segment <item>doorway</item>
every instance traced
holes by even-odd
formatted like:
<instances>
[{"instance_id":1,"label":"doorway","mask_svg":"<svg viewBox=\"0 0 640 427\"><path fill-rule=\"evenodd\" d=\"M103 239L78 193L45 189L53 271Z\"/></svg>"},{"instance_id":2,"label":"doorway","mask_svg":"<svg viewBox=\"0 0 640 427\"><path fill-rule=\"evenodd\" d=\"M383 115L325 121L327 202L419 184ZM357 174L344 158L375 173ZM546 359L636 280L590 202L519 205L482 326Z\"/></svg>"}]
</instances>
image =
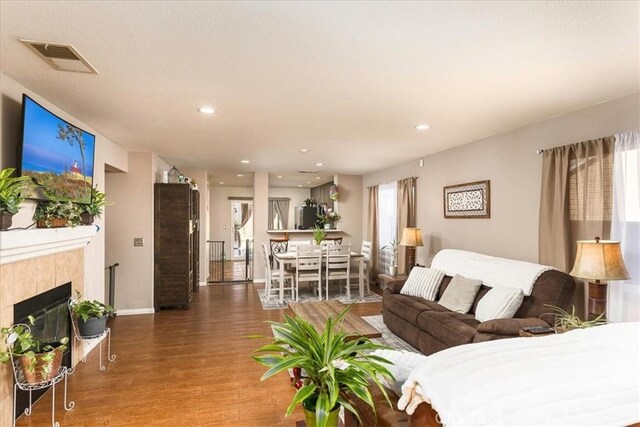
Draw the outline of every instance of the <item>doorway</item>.
<instances>
[{"instance_id":1,"label":"doorway","mask_svg":"<svg viewBox=\"0 0 640 427\"><path fill-rule=\"evenodd\" d=\"M232 255L232 261L244 260L249 252L249 242L253 241L253 200L247 200L245 201L231 201L231 224L233 225L231 229Z\"/></svg>"}]
</instances>

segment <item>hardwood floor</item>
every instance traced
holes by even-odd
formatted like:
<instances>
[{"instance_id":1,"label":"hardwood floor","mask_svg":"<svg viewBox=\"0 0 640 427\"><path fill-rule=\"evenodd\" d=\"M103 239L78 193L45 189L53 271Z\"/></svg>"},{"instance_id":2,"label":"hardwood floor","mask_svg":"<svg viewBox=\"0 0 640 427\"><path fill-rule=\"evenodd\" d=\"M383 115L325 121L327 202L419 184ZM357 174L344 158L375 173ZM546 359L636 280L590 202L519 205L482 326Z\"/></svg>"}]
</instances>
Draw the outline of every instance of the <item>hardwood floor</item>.
<instances>
[{"instance_id":1,"label":"hardwood floor","mask_svg":"<svg viewBox=\"0 0 640 427\"><path fill-rule=\"evenodd\" d=\"M214 261L210 262L210 275L208 279L208 282L220 281L222 278L221 273L222 275L221 269L224 268L224 281L223 283L239 281L246 281L247 275L246 264L244 260L226 260L223 266L221 261Z\"/></svg>"},{"instance_id":2,"label":"hardwood floor","mask_svg":"<svg viewBox=\"0 0 640 427\"><path fill-rule=\"evenodd\" d=\"M296 420L305 419L300 409L286 419L284 413L294 392L285 373L260 383L265 369L250 358L251 352L265 341L245 338L249 334L272 334L265 320L281 320L283 310L263 311L253 284L202 287L194 299L191 310L167 310L151 315L123 316L112 320L112 347L117 356L115 363L106 363L107 369L103 374L97 367L98 349L92 351L86 364L79 364L75 372L69 379L69 397L77 405L71 412L63 412L61 386L56 391L56 414L62 426L132 425L209 426L294 426ZM22 416L18 421L17 426L41 426L50 423L50 391L35 405L31 417ZM354 304L354 311L363 315L380 314L380 303Z\"/></svg>"}]
</instances>

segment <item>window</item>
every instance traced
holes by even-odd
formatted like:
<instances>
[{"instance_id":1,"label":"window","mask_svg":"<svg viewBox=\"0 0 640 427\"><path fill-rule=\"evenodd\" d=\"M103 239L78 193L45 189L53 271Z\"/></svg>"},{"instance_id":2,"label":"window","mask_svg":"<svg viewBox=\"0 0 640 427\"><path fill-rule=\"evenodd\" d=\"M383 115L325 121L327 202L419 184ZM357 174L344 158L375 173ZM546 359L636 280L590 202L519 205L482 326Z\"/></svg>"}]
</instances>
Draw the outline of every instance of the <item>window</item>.
<instances>
[{"instance_id":1,"label":"window","mask_svg":"<svg viewBox=\"0 0 640 427\"><path fill-rule=\"evenodd\" d=\"M379 264L379 271L387 273L392 262L392 254L390 250L386 250L382 251L382 248L386 246L393 240L397 240L397 208L397 182L385 184L379 185L378 192L378 241L380 253Z\"/></svg>"}]
</instances>

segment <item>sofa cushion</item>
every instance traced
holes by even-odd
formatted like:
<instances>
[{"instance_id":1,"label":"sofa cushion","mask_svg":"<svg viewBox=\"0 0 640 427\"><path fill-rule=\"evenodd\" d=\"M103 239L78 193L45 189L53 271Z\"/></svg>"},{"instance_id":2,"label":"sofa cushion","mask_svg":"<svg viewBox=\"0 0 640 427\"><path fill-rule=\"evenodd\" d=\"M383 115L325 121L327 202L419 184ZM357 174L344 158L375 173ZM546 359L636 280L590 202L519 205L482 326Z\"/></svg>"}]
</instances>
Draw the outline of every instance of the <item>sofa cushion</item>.
<instances>
[{"instance_id":1,"label":"sofa cushion","mask_svg":"<svg viewBox=\"0 0 640 427\"><path fill-rule=\"evenodd\" d=\"M406 295L420 297L426 300L434 301L439 288L445 273L443 270L432 269L424 267L413 267L400 293Z\"/></svg>"},{"instance_id":2,"label":"sofa cushion","mask_svg":"<svg viewBox=\"0 0 640 427\"><path fill-rule=\"evenodd\" d=\"M448 310L435 302L425 300L420 298L398 294L386 295L383 299L383 310L391 312L402 318L408 322L417 325L417 321L418 315L424 311L435 311L446 312Z\"/></svg>"},{"instance_id":3,"label":"sofa cushion","mask_svg":"<svg viewBox=\"0 0 640 427\"><path fill-rule=\"evenodd\" d=\"M426 311L418 314L418 327L439 341L449 346L460 345L470 343L477 332L476 328L479 323L471 314L462 314L448 311L444 312L430 311Z\"/></svg>"},{"instance_id":4,"label":"sofa cushion","mask_svg":"<svg viewBox=\"0 0 640 427\"><path fill-rule=\"evenodd\" d=\"M481 280L469 279L456 274L451 281L438 303L444 307L452 311L464 314L466 314L474 303L475 297L479 290L482 284Z\"/></svg>"},{"instance_id":5,"label":"sofa cushion","mask_svg":"<svg viewBox=\"0 0 640 427\"><path fill-rule=\"evenodd\" d=\"M476 309L475 316L480 322L483 322L494 319L512 318L522 303L524 296L522 289L497 286L491 289L479 302Z\"/></svg>"}]
</instances>

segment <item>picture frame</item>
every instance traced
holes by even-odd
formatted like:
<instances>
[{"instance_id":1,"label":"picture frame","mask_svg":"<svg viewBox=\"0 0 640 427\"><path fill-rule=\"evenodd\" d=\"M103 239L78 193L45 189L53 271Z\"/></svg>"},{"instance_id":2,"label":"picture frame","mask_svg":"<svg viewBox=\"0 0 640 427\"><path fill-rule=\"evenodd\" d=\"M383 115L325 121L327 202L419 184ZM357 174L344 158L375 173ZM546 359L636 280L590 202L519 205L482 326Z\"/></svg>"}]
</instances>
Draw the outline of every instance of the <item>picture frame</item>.
<instances>
[{"instance_id":1,"label":"picture frame","mask_svg":"<svg viewBox=\"0 0 640 427\"><path fill-rule=\"evenodd\" d=\"M453 185L443 187L444 218L455 219L479 219L490 218L490 180L478 181Z\"/></svg>"}]
</instances>

